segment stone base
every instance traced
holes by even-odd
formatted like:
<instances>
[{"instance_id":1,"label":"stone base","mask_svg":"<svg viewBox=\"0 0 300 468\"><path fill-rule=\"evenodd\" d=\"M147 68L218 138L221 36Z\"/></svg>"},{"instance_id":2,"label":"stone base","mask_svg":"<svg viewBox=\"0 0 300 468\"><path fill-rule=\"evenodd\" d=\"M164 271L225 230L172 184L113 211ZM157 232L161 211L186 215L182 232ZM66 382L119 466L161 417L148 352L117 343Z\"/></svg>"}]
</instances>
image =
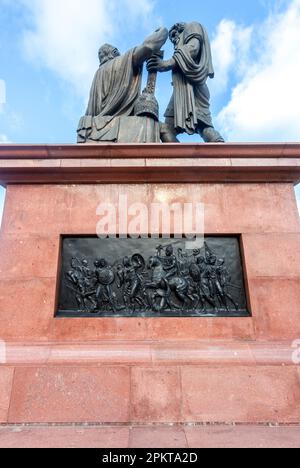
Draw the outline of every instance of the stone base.
<instances>
[{"instance_id":1,"label":"stone base","mask_svg":"<svg viewBox=\"0 0 300 468\"><path fill-rule=\"evenodd\" d=\"M300 338L300 225L293 185L300 180L300 145L95 145L79 145L64 147L0 147L0 182L8 188L0 240L0 359L0 423L94 423L117 424L180 423L300 423L300 369L292 361L292 342ZM127 195L129 203L143 202L149 205L159 202L177 203L200 202L205 204L205 234L210 235L238 235L241 240L248 302L252 316L247 318L135 318L59 319L55 318L61 235L94 235L98 221L97 206L104 201L117 206L120 194Z\"/></svg>"},{"instance_id":2,"label":"stone base","mask_svg":"<svg viewBox=\"0 0 300 468\"><path fill-rule=\"evenodd\" d=\"M176 342L169 344L156 342L150 343L107 343L100 345L94 343L74 344L29 344L7 345L6 364L0 368L1 395L0 408L0 422L12 424L45 423L99 423L103 424L200 423L300 423L300 368L292 364L292 349L289 343L267 343L216 341L211 343L203 342L190 343Z\"/></svg>"},{"instance_id":3,"label":"stone base","mask_svg":"<svg viewBox=\"0 0 300 468\"><path fill-rule=\"evenodd\" d=\"M286 426L274 427L249 425L245 426L215 425L190 427L186 426L163 426L159 425L135 426L107 426L103 427L82 425L68 426L42 425L44 426L28 426L24 427L14 426L6 426L0 427L0 448L86 448L107 449L120 448L129 449L145 448L162 449L187 448L191 449L200 448L300 448L300 426Z\"/></svg>"}]
</instances>

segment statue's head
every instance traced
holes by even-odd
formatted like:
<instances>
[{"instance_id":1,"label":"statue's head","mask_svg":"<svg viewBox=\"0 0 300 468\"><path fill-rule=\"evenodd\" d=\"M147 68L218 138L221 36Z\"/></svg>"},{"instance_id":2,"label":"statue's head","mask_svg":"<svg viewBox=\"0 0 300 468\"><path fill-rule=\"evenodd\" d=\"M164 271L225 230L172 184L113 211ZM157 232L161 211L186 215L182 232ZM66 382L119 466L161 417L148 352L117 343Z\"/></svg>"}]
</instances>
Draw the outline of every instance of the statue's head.
<instances>
[{"instance_id":1,"label":"statue's head","mask_svg":"<svg viewBox=\"0 0 300 468\"><path fill-rule=\"evenodd\" d=\"M203 265L205 262L205 258L202 256L201 256L197 258L197 264L199 265Z\"/></svg>"},{"instance_id":2,"label":"statue's head","mask_svg":"<svg viewBox=\"0 0 300 468\"><path fill-rule=\"evenodd\" d=\"M123 265L126 267L130 267L131 265L130 258L126 256L127 257L124 257L123 261Z\"/></svg>"},{"instance_id":3,"label":"statue's head","mask_svg":"<svg viewBox=\"0 0 300 468\"><path fill-rule=\"evenodd\" d=\"M173 246L171 245L167 247L166 250L166 256L170 257L173 256L174 252Z\"/></svg>"},{"instance_id":4,"label":"statue's head","mask_svg":"<svg viewBox=\"0 0 300 468\"><path fill-rule=\"evenodd\" d=\"M148 267L149 269L153 269L160 265L161 265L161 261L159 257L155 256L151 256L148 261Z\"/></svg>"},{"instance_id":5,"label":"statue's head","mask_svg":"<svg viewBox=\"0 0 300 468\"><path fill-rule=\"evenodd\" d=\"M98 54L100 65L101 66L107 62L121 55L118 49L115 47L109 44L104 44L104 45L100 47Z\"/></svg>"},{"instance_id":6,"label":"statue's head","mask_svg":"<svg viewBox=\"0 0 300 468\"><path fill-rule=\"evenodd\" d=\"M176 46L178 43L180 36L184 30L186 26L186 23L177 23L170 29L169 33L169 37L171 42Z\"/></svg>"},{"instance_id":7,"label":"statue's head","mask_svg":"<svg viewBox=\"0 0 300 468\"><path fill-rule=\"evenodd\" d=\"M98 268L102 269L107 267L108 265L107 261L103 258L99 259L94 262L95 267Z\"/></svg>"},{"instance_id":8,"label":"statue's head","mask_svg":"<svg viewBox=\"0 0 300 468\"><path fill-rule=\"evenodd\" d=\"M217 261L217 257L215 255L211 255L208 260L209 265L213 266L216 265Z\"/></svg>"}]
</instances>

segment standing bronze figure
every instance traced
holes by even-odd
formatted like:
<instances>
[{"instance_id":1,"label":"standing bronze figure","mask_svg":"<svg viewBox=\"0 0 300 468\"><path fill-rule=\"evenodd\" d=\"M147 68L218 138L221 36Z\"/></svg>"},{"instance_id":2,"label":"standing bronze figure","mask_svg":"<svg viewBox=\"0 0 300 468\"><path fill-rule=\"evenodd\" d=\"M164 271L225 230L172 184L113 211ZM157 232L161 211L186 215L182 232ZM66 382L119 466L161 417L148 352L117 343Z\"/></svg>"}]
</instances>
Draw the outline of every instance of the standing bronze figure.
<instances>
[{"instance_id":1,"label":"standing bronze figure","mask_svg":"<svg viewBox=\"0 0 300 468\"><path fill-rule=\"evenodd\" d=\"M210 109L210 95L207 83L208 78L214 78L214 71L213 67L210 43L207 32L203 26L195 21L191 23L178 23L173 26L169 33L169 37L174 46L175 51L173 57L167 61L163 61L158 56L151 58L148 62L148 71L154 71L163 72L172 71L174 92L170 102L165 113L166 120L161 129L161 138L163 142L178 142L177 135L181 133L186 133L190 135L199 133L205 142L224 142L223 138L215 129L213 125Z\"/></svg>"}]
</instances>

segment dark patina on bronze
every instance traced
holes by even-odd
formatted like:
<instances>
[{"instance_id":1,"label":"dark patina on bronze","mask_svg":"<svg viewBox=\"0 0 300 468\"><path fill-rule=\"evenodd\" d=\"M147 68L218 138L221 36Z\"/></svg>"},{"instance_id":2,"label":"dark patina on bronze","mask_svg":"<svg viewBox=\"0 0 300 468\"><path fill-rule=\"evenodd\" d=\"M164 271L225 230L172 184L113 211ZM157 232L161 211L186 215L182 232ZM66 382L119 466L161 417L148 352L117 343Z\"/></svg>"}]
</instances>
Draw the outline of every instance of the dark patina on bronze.
<instances>
[{"instance_id":1,"label":"dark patina on bronze","mask_svg":"<svg viewBox=\"0 0 300 468\"><path fill-rule=\"evenodd\" d=\"M246 298L243 271L238 237L206 237L203 248L187 249L185 239L142 238L138 239L127 238L65 237L62 242L62 262L57 317L212 317L246 317L250 316Z\"/></svg>"}]
</instances>

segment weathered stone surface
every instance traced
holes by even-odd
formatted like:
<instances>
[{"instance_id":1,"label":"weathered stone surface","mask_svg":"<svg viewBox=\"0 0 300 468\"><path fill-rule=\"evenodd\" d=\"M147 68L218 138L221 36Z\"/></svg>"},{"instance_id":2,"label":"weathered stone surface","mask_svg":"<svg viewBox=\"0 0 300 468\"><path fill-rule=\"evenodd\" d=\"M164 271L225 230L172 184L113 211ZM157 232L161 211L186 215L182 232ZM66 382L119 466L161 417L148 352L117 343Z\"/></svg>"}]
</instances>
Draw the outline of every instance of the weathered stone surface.
<instances>
[{"instance_id":1,"label":"weathered stone surface","mask_svg":"<svg viewBox=\"0 0 300 468\"><path fill-rule=\"evenodd\" d=\"M141 367L132 369L132 380L131 387L132 391L131 404L131 420L137 422L143 423L150 422L173 422L180 421L181 417L181 399L180 376L179 369L175 367L169 368L145 368Z\"/></svg>"},{"instance_id":2,"label":"weathered stone surface","mask_svg":"<svg viewBox=\"0 0 300 468\"><path fill-rule=\"evenodd\" d=\"M130 382L129 369L121 367L89 368L80 367L72 368L63 368L48 367L44 368L16 368L8 422L13 423L52 423L93 422L97 423L128 422L129 418L129 402Z\"/></svg>"},{"instance_id":3,"label":"weathered stone surface","mask_svg":"<svg viewBox=\"0 0 300 468\"><path fill-rule=\"evenodd\" d=\"M0 367L0 423L7 423L8 419L8 415L9 407L11 399L11 395L13 382L14 370L13 368L5 367Z\"/></svg>"},{"instance_id":4,"label":"weathered stone surface","mask_svg":"<svg viewBox=\"0 0 300 468\"><path fill-rule=\"evenodd\" d=\"M269 423L273 422L290 423L298 423L300 419L300 383L296 368L264 367L233 367L229 369L220 368L186 367L181 369L182 377L183 411L183 421L210 422Z\"/></svg>"}]
</instances>

